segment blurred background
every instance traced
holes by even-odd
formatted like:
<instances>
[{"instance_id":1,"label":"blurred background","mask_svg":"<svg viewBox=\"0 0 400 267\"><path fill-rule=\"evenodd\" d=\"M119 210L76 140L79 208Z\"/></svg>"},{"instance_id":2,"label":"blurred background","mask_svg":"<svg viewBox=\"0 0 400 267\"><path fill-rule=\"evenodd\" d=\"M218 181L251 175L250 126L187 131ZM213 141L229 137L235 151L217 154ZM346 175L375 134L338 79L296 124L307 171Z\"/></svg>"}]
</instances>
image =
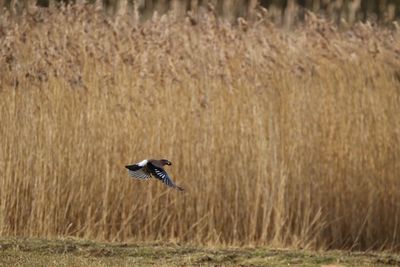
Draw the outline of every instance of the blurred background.
<instances>
[{"instance_id":1,"label":"blurred background","mask_svg":"<svg viewBox=\"0 0 400 267\"><path fill-rule=\"evenodd\" d=\"M73 1L67 0L0 0L0 7L11 9L17 13L29 6L34 6L47 7L53 5L79 3L88 3L101 5L111 13L122 12L139 12L140 18L144 20L152 16L155 11L159 14L163 14L173 9L182 14L186 14L187 11L197 11L200 7L212 6L217 14L221 17L231 20L241 17L247 19L252 19L255 15L255 9L262 8L268 9L269 14L275 22L284 23L289 23L284 19L292 21L303 18L304 13L304 9L314 12L339 23L343 19L349 23L353 23L358 20L385 23L400 17L400 0L289 0L232 0L228 1L220 0L86 0L77 0Z\"/></svg>"}]
</instances>

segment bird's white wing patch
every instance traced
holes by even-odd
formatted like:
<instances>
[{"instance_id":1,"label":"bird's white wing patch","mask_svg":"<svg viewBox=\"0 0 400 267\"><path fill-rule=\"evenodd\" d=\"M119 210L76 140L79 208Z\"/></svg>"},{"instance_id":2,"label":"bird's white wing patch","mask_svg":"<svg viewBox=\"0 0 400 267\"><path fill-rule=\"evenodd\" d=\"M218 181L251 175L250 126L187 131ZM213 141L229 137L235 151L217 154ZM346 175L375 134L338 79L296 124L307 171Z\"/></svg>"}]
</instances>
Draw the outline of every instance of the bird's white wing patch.
<instances>
[{"instance_id":1,"label":"bird's white wing patch","mask_svg":"<svg viewBox=\"0 0 400 267\"><path fill-rule=\"evenodd\" d=\"M129 170L128 172L130 176L135 178L140 179L146 180L150 178L151 177L149 173L147 173L141 169L140 170L134 171Z\"/></svg>"},{"instance_id":2,"label":"bird's white wing patch","mask_svg":"<svg viewBox=\"0 0 400 267\"><path fill-rule=\"evenodd\" d=\"M146 159L142 161L136 164L136 165L144 167L142 166L144 166L148 163L148 159L147 161Z\"/></svg>"}]
</instances>

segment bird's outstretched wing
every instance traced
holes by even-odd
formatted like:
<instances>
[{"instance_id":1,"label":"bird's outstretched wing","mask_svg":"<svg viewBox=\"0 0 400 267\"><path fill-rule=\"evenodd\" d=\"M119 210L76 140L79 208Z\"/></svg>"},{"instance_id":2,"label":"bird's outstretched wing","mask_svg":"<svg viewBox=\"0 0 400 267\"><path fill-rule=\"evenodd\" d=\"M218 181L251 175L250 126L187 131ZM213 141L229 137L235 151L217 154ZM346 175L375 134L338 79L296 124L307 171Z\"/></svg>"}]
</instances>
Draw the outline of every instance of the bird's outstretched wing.
<instances>
[{"instance_id":1,"label":"bird's outstretched wing","mask_svg":"<svg viewBox=\"0 0 400 267\"><path fill-rule=\"evenodd\" d=\"M148 179L151 177L151 174L147 171L145 167L135 164L133 165L129 165L125 166L128 170L129 175L132 177L139 179L147 180Z\"/></svg>"},{"instance_id":2,"label":"bird's outstretched wing","mask_svg":"<svg viewBox=\"0 0 400 267\"><path fill-rule=\"evenodd\" d=\"M164 169L152 165L150 169L152 174L158 179L168 186L175 188L181 191L185 190L183 188L176 185L172 180Z\"/></svg>"}]
</instances>

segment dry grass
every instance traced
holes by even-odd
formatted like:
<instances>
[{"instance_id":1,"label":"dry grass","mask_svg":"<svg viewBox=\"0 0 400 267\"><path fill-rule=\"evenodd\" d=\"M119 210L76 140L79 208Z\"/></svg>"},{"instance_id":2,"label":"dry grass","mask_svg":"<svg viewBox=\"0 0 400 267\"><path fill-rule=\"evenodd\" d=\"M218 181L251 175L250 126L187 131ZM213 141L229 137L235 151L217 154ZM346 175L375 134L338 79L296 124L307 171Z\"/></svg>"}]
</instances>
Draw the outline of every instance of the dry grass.
<instances>
[{"instance_id":1,"label":"dry grass","mask_svg":"<svg viewBox=\"0 0 400 267\"><path fill-rule=\"evenodd\" d=\"M373 28L367 24L358 24L344 32L339 32L331 25L308 14L305 24L290 32L283 31L263 20L234 27L217 21L207 13L198 18L195 25L168 17L156 18L140 26L130 17L109 17L87 6L68 8L62 12L45 10L15 18L0 16L0 234L26 236L74 236L114 241L135 240L167 240L204 244L267 245L312 248L400 249L400 160L400 35L399 30ZM169 170L176 182L187 189L183 194L167 188L157 181L143 182L129 179L123 165L149 157L166 157L175 164Z\"/></svg>"},{"instance_id":2,"label":"dry grass","mask_svg":"<svg viewBox=\"0 0 400 267\"><path fill-rule=\"evenodd\" d=\"M385 253L357 252L340 251L316 252L297 250L282 249L226 247L222 248L194 246L162 242L118 243L112 243L96 242L70 238L66 239L46 240L42 239L0 238L0 266L7 266L74 266L78 267L99 266L166 266L171 267L180 266L225 266L261 267L301 266L308 267L341 267L350 266L377 267L391 267L400 265L400 255Z\"/></svg>"}]
</instances>

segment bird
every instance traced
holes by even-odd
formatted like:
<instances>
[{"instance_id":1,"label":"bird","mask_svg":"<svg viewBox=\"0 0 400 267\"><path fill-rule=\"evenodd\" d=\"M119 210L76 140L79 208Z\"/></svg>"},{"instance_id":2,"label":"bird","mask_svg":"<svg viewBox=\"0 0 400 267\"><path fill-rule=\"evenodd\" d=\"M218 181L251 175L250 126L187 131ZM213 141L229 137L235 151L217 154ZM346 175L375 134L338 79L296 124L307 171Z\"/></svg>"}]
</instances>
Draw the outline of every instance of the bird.
<instances>
[{"instance_id":1,"label":"bird","mask_svg":"<svg viewBox=\"0 0 400 267\"><path fill-rule=\"evenodd\" d=\"M157 159L145 159L141 161L132 165L127 165L124 167L128 169L128 174L132 177L139 179L146 180L150 179L152 176L162 181L166 185L170 187L174 188L180 191L185 191L182 187L176 185L172 180L168 174L163 167L165 165L173 165L169 160L165 159L155 160Z\"/></svg>"}]
</instances>

